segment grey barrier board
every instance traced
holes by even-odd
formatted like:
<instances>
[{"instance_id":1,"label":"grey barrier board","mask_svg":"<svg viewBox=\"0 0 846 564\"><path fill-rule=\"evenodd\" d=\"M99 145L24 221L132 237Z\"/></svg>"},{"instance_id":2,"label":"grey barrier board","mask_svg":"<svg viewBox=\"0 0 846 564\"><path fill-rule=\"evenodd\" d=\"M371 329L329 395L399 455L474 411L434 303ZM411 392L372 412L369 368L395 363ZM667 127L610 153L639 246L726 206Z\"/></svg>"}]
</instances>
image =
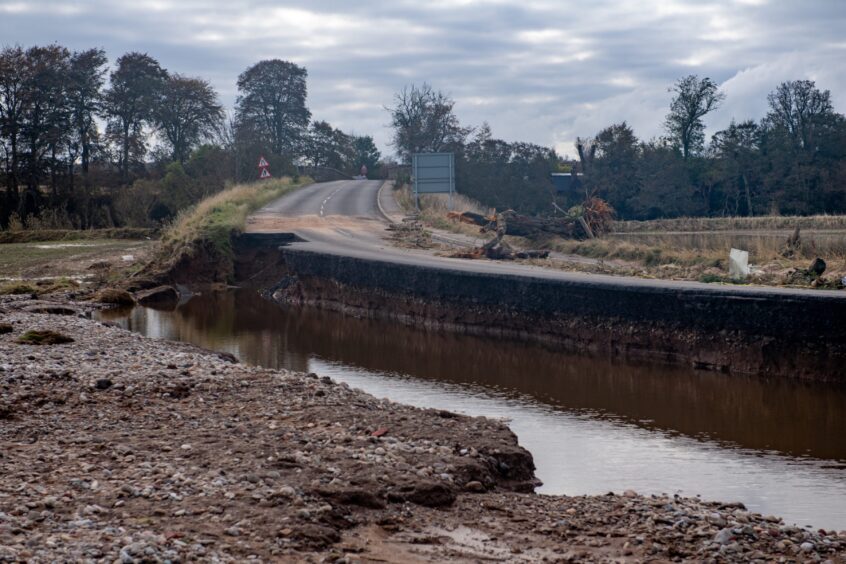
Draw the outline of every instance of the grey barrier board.
<instances>
[{"instance_id":1,"label":"grey barrier board","mask_svg":"<svg viewBox=\"0 0 846 564\"><path fill-rule=\"evenodd\" d=\"M414 182L415 193L452 193L454 189L454 158L453 153L419 153L412 156L412 174Z\"/></svg>"}]
</instances>

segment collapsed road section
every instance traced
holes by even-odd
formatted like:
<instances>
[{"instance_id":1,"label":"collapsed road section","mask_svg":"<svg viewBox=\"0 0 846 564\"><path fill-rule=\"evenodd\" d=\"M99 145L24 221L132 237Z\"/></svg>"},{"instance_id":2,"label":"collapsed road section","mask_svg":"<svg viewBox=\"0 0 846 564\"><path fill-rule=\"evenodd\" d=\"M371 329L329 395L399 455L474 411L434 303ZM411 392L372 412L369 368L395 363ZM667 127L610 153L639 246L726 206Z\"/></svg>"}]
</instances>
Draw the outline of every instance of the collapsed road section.
<instances>
[{"instance_id":1,"label":"collapsed road section","mask_svg":"<svg viewBox=\"0 0 846 564\"><path fill-rule=\"evenodd\" d=\"M388 254L381 258L349 252L316 252L305 246L281 246L271 237L265 245L255 233L239 244L238 280L260 288L277 302L318 306L358 315L390 319L423 327L546 342L564 349L639 360L689 364L702 369L844 383L846 374L846 301L836 292L717 286L694 283L665 282L557 272L538 269L525 273L464 268L460 261L423 265Z\"/></svg>"}]
</instances>

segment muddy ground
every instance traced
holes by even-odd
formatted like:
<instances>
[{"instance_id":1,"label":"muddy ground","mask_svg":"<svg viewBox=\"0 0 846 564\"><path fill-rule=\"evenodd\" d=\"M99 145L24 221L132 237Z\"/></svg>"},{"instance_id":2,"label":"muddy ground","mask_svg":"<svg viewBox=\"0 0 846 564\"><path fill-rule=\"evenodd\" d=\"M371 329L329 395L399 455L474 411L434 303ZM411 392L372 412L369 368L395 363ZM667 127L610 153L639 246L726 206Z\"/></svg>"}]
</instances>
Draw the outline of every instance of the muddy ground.
<instances>
[{"instance_id":1,"label":"muddy ground","mask_svg":"<svg viewBox=\"0 0 846 564\"><path fill-rule=\"evenodd\" d=\"M154 241L148 240L108 239L79 240L44 241L4 244L0 244L0 282L7 279L32 279L65 277L79 279L86 279L101 275L105 272L125 270L134 264L142 262Z\"/></svg>"},{"instance_id":2,"label":"muddy ground","mask_svg":"<svg viewBox=\"0 0 846 564\"><path fill-rule=\"evenodd\" d=\"M846 532L803 530L747 511L741 505L667 496L645 497L629 492L590 497L541 496L534 493L533 459L503 422L410 407L378 399L316 374L300 374L241 365L232 358L185 344L150 339L87 318L93 306L67 295L35 300L26 296L0 297L0 505L0 561L187 562L191 561L466 562L493 561L846 561ZM27 330L51 330L74 340L66 344L40 345L18 343Z\"/></svg>"}]
</instances>

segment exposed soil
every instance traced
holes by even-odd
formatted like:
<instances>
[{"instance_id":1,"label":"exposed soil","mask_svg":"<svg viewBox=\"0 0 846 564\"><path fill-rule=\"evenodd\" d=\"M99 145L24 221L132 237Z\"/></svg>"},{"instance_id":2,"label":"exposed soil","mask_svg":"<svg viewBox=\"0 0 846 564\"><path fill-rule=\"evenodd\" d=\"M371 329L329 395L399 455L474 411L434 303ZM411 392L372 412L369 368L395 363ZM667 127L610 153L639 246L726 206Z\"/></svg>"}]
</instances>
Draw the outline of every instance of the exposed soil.
<instances>
[{"instance_id":1,"label":"exposed soil","mask_svg":"<svg viewBox=\"0 0 846 564\"><path fill-rule=\"evenodd\" d=\"M846 561L846 533L804 530L749 512L737 504L708 503L688 498L640 496L633 492L591 497L540 496L530 492L535 484L532 459L503 422L410 407L378 399L324 377L239 365L226 356L185 344L150 339L86 318L92 305L63 298L35 301L27 296L0 297L0 321L13 327L0 341L0 561L244 561L416 562L541 561ZM28 330L50 330L74 338L72 343L36 346L15 342ZM33 314L34 310L75 310L79 315Z\"/></svg>"}]
</instances>

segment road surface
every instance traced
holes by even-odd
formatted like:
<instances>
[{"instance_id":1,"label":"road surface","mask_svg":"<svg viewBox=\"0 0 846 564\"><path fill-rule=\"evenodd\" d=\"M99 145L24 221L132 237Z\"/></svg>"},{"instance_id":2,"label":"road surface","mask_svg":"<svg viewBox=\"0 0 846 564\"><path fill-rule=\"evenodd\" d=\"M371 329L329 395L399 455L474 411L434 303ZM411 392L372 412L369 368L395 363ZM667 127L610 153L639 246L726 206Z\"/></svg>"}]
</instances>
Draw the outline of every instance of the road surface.
<instances>
[{"instance_id":1,"label":"road surface","mask_svg":"<svg viewBox=\"0 0 846 564\"><path fill-rule=\"evenodd\" d=\"M459 259L439 256L432 251L400 248L391 243L386 229L390 221L387 214L395 217L398 211L387 187L380 191L381 181L365 180L352 180L312 184L286 195L264 207L248 219L247 233L294 233L304 241L293 243L291 247L321 253L349 256L369 260L395 262L430 268L492 274L522 276L621 287L639 287L672 292L717 293L738 297L771 297L775 294L787 298L835 300L840 308L846 301L846 291L828 290L808 290L740 285L730 286L681 281L673 281L572 272L504 261L475 260Z\"/></svg>"}]
</instances>

